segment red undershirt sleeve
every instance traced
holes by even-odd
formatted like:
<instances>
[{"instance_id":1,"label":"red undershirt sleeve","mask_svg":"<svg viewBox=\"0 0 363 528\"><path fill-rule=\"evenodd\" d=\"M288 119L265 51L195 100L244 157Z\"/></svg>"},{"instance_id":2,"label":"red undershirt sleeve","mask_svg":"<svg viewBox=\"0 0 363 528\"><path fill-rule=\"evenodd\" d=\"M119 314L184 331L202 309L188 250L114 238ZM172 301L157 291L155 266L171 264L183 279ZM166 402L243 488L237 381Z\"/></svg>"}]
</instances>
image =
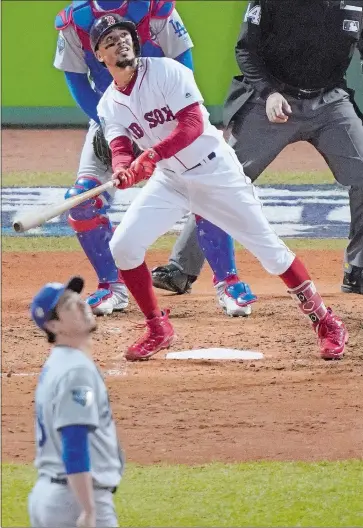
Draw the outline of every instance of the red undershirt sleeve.
<instances>
[{"instance_id":1,"label":"red undershirt sleeve","mask_svg":"<svg viewBox=\"0 0 363 528\"><path fill-rule=\"evenodd\" d=\"M133 149L132 141L128 137L124 136L119 136L114 139L110 142L110 146L112 154L112 168L114 172L118 169L123 168L128 168L131 164L135 157Z\"/></svg>"},{"instance_id":2,"label":"red undershirt sleeve","mask_svg":"<svg viewBox=\"0 0 363 528\"><path fill-rule=\"evenodd\" d=\"M177 119L178 123L176 127L168 137L153 147L153 148L162 159L166 159L171 157L190 145L194 141L204 132L204 126L203 117L199 103L197 102L184 108L175 114L175 118Z\"/></svg>"}]
</instances>

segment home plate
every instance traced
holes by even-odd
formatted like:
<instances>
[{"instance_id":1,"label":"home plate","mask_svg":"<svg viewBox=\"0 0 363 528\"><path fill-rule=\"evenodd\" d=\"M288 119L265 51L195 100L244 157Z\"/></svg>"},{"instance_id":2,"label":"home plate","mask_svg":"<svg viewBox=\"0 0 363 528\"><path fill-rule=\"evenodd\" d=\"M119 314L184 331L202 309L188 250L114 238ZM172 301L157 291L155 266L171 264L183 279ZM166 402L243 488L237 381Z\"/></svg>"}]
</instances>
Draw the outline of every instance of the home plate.
<instances>
[{"instance_id":1,"label":"home plate","mask_svg":"<svg viewBox=\"0 0 363 528\"><path fill-rule=\"evenodd\" d=\"M172 352L167 353L165 357L166 359L183 360L191 360L195 359L202 360L256 360L263 359L263 354L259 352L247 350L241 350L221 348L209 348L207 349L201 349Z\"/></svg>"}]
</instances>

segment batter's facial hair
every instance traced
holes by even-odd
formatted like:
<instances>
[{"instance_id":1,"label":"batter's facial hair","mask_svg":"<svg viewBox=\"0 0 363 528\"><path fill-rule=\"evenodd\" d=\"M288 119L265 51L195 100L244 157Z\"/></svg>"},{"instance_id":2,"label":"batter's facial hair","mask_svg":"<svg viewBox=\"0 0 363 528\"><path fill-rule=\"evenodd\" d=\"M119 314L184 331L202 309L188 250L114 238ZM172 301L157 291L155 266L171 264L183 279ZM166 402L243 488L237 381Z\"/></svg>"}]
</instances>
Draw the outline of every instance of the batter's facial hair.
<instances>
[{"instance_id":1,"label":"batter's facial hair","mask_svg":"<svg viewBox=\"0 0 363 528\"><path fill-rule=\"evenodd\" d=\"M131 59L118 60L116 63L116 67L121 68L119 69L124 69L129 66L135 66L135 58Z\"/></svg>"},{"instance_id":2,"label":"batter's facial hair","mask_svg":"<svg viewBox=\"0 0 363 528\"><path fill-rule=\"evenodd\" d=\"M124 69L129 66L132 66L133 64L133 60L129 59L124 59L126 60L118 60L116 63L116 67L121 68L119 69Z\"/></svg>"}]
</instances>

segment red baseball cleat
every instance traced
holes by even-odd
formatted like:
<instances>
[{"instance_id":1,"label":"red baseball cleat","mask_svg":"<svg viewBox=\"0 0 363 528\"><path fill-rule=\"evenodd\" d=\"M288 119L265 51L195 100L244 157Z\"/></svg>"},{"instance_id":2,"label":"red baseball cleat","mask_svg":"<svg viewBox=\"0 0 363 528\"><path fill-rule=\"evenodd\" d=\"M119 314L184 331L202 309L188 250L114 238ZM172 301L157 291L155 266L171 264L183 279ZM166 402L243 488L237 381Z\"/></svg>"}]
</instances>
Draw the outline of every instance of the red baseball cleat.
<instances>
[{"instance_id":1,"label":"red baseball cleat","mask_svg":"<svg viewBox=\"0 0 363 528\"><path fill-rule=\"evenodd\" d=\"M169 311L164 311L161 316L146 320L147 331L138 341L129 347L125 357L129 361L135 361L144 360L149 358L161 350L169 347L173 341L175 335L174 330L168 318Z\"/></svg>"},{"instance_id":2,"label":"red baseball cleat","mask_svg":"<svg viewBox=\"0 0 363 528\"><path fill-rule=\"evenodd\" d=\"M319 323L317 327L318 341L320 348L321 357L326 360L333 359L341 359L344 355L345 344L348 342L349 335L344 323L342 321L337 315L333 314L332 310L328 307L328 312L324 319Z\"/></svg>"}]
</instances>

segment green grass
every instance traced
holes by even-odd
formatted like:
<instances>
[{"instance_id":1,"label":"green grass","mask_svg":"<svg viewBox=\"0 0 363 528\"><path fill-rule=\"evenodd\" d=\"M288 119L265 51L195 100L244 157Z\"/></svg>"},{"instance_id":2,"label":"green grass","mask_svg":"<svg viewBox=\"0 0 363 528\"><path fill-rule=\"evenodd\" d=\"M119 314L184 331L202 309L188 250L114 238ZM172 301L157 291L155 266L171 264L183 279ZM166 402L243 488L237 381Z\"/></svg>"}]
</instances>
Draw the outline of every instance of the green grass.
<instances>
[{"instance_id":1,"label":"green grass","mask_svg":"<svg viewBox=\"0 0 363 528\"><path fill-rule=\"evenodd\" d=\"M40 187L63 186L68 187L75 181L75 174L67 172L51 172L43 173L37 172L33 173L29 172L14 172L2 175L2 187Z\"/></svg>"},{"instance_id":2,"label":"green grass","mask_svg":"<svg viewBox=\"0 0 363 528\"><path fill-rule=\"evenodd\" d=\"M295 462L289 463L264 462L227 465L217 463L199 467L175 466L146 466L127 465L125 474L115 499L120 526L146 527L173 526L177 527L212 526L254 526L284 527L307 526L342 527L363 525L363 509L361 495L363 484L363 469L361 460L351 461L307 464ZM33 467L8 464L4 464L2 470L2 527L29 526L27 514L27 496L34 482L35 474Z\"/></svg>"},{"instance_id":3,"label":"green grass","mask_svg":"<svg viewBox=\"0 0 363 528\"><path fill-rule=\"evenodd\" d=\"M76 237L33 237L17 235L13 237L7 236L2 236L2 252L24 252L55 251L80 251L80 246ZM284 239L285 243L294 251L311 249L322 250L344 250L348 242L344 239ZM163 235L149 250L162 250L171 251L177 235ZM239 250L243 247L236 242L236 249Z\"/></svg>"},{"instance_id":4,"label":"green grass","mask_svg":"<svg viewBox=\"0 0 363 528\"><path fill-rule=\"evenodd\" d=\"M54 186L70 186L73 182L75 178L75 174L66 172L50 173L41 173L17 172L2 175L2 187L16 187L20 186L27 187L36 187L41 186L45 187ZM257 181L257 185L266 184L319 184L334 183L334 179L330 171L316 172L278 172L265 171Z\"/></svg>"},{"instance_id":5,"label":"green grass","mask_svg":"<svg viewBox=\"0 0 363 528\"><path fill-rule=\"evenodd\" d=\"M331 184L336 183L335 179L330 171L321 171L299 172L279 172L265 171L257 181L257 185L287 184L291 185L296 184L296 185L307 184Z\"/></svg>"}]
</instances>

